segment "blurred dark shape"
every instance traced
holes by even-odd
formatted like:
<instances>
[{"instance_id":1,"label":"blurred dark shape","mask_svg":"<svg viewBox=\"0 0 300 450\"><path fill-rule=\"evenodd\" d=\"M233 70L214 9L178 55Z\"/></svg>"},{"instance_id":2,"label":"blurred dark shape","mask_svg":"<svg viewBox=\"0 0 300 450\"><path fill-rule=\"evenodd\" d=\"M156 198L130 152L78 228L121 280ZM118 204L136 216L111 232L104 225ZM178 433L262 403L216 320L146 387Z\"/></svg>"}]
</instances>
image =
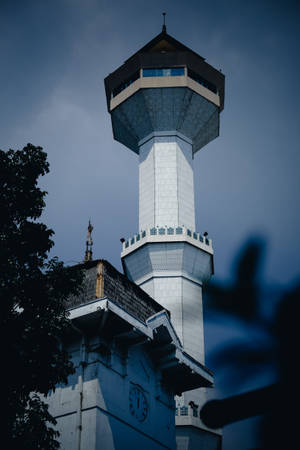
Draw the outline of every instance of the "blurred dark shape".
<instances>
[{"instance_id":1,"label":"blurred dark shape","mask_svg":"<svg viewBox=\"0 0 300 450\"><path fill-rule=\"evenodd\" d=\"M258 282L259 274L259 270L264 252L264 242L259 239L251 239L245 246L237 260L237 264L234 284L230 286L224 286L216 283L212 283L207 286L207 295L206 306L217 311L232 315L238 318L246 321L253 320L260 320L259 315L259 304L258 306L259 292Z\"/></svg>"},{"instance_id":2,"label":"blurred dark shape","mask_svg":"<svg viewBox=\"0 0 300 450\"><path fill-rule=\"evenodd\" d=\"M255 390L242 394L230 397L224 400L214 400L207 402L201 410L200 416L204 424L209 427L214 429L219 428L231 423L244 419L262 414L270 410L274 407L274 400L278 392L278 385L272 385L267 387Z\"/></svg>"},{"instance_id":3,"label":"blurred dark shape","mask_svg":"<svg viewBox=\"0 0 300 450\"><path fill-rule=\"evenodd\" d=\"M201 417L204 423L213 428L258 415L263 417L260 433L262 449L293 449L297 444L297 435L298 415L295 410L299 403L299 384L297 379L298 355L298 337L300 293L300 284L283 293L277 303L273 302L275 313L268 317L263 312L262 301L260 297L259 272L265 245L263 241L254 238L246 244L237 262L235 282L226 286L214 283L207 286L207 299L206 306L210 310L237 319L252 339L246 344L235 342L218 350L216 360L225 367L231 366L233 383L239 379L244 381L247 376L253 376L262 374L267 365L272 366L276 373L277 384L266 387L222 400L214 400L205 404L201 411Z\"/></svg>"}]
</instances>

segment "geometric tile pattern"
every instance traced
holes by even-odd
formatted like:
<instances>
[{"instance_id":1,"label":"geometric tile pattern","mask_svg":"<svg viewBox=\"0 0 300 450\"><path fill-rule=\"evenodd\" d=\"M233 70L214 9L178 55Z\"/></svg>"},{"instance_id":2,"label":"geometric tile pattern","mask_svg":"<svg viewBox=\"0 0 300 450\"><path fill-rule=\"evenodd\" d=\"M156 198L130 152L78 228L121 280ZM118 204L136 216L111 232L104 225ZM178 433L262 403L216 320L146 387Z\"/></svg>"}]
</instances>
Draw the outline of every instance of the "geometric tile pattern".
<instances>
[{"instance_id":1,"label":"geometric tile pattern","mask_svg":"<svg viewBox=\"0 0 300 450\"><path fill-rule=\"evenodd\" d=\"M192 145L179 137L174 135L172 136L159 136L153 137L144 144L140 146L139 157L139 230L159 225L175 227L180 226L185 226L193 230L195 229L194 196L193 165Z\"/></svg>"},{"instance_id":2,"label":"geometric tile pattern","mask_svg":"<svg viewBox=\"0 0 300 450\"><path fill-rule=\"evenodd\" d=\"M157 87L153 88L141 89L127 99L111 111L112 122L114 138L138 154L139 150L138 142L153 132L175 130L181 133L193 141L193 153L197 151L219 135L219 107L197 93L186 87L176 87L160 88Z\"/></svg>"}]
</instances>

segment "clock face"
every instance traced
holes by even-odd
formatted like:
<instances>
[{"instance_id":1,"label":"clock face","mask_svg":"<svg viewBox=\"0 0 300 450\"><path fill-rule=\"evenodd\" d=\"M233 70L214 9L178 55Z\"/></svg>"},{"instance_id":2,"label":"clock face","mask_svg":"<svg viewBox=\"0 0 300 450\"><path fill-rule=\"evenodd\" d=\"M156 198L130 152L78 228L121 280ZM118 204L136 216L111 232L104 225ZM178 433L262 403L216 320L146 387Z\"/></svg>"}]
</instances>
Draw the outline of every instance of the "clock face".
<instances>
[{"instance_id":1,"label":"clock face","mask_svg":"<svg viewBox=\"0 0 300 450\"><path fill-rule=\"evenodd\" d=\"M129 408L131 413L138 421L142 422L146 419L148 412L148 403L145 395L141 388L138 386L134 385L130 387L129 398Z\"/></svg>"}]
</instances>

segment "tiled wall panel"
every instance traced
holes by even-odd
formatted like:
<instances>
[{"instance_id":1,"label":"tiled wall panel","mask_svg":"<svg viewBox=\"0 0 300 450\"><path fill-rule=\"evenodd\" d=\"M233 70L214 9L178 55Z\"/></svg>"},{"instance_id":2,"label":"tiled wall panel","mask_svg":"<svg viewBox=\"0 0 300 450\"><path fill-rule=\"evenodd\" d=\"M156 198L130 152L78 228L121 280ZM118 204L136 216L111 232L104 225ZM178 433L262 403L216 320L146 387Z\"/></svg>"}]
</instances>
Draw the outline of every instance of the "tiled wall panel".
<instances>
[{"instance_id":1,"label":"tiled wall panel","mask_svg":"<svg viewBox=\"0 0 300 450\"><path fill-rule=\"evenodd\" d=\"M145 143L140 148L139 183L139 229L141 230L154 226L174 226L183 225L194 230L195 226L194 199L193 164L192 155L192 145L177 136L166 136L154 137Z\"/></svg>"}]
</instances>

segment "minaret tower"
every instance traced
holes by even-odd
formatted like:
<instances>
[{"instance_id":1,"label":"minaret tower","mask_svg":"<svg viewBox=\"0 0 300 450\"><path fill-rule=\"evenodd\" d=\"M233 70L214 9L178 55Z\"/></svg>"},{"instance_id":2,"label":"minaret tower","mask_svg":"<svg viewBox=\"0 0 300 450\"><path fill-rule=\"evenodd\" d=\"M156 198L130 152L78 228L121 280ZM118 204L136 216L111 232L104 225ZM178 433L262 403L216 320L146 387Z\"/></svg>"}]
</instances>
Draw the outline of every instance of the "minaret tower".
<instances>
[{"instance_id":1,"label":"minaret tower","mask_svg":"<svg viewBox=\"0 0 300 450\"><path fill-rule=\"evenodd\" d=\"M202 284L213 274L213 250L211 241L207 236L196 231L195 217L193 161L195 153L219 135L219 116L224 104L224 75L210 65L200 56L167 34L165 23L162 32L131 57L120 67L105 79L107 102L111 117L114 138L136 153L139 159L139 225L137 233L131 238L124 242L121 256L125 274L171 312L171 320L186 352L204 365L204 348L202 298ZM180 425L201 426L197 407L202 402L199 390L185 393L182 397L177 419ZM180 418L180 411L188 412L192 417Z\"/></svg>"}]
</instances>

